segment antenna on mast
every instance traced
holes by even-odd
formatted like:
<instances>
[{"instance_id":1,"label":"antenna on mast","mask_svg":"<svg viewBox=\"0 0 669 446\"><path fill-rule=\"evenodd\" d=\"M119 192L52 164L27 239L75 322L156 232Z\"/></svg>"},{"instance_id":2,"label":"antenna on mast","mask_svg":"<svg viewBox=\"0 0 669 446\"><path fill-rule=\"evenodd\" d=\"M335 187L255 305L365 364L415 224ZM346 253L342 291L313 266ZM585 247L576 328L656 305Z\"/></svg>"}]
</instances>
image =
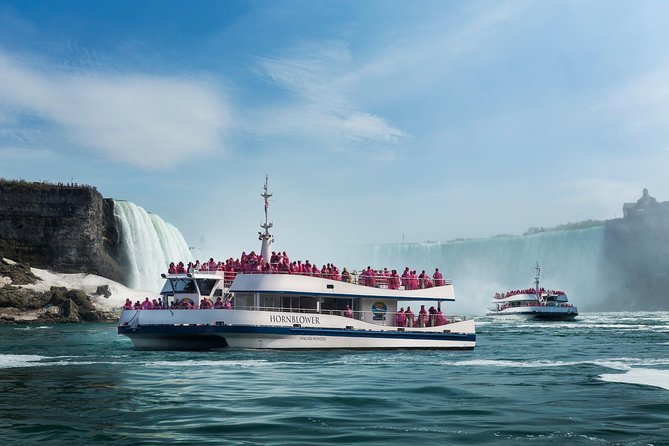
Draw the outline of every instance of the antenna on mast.
<instances>
[{"instance_id":1,"label":"antenna on mast","mask_svg":"<svg viewBox=\"0 0 669 446\"><path fill-rule=\"evenodd\" d=\"M536 273L535 280L535 292L538 300L541 300L540 289L539 285L540 273L540 268L537 260L537 262L535 268Z\"/></svg>"},{"instance_id":2,"label":"antenna on mast","mask_svg":"<svg viewBox=\"0 0 669 446\"><path fill-rule=\"evenodd\" d=\"M260 224L260 227L264 229L264 233L259 231L259 238L262 242L261 249L261 254L263 258L268 263L270 260L269 254L271 245L274 241L274 237L269 233L269 229L273 227L273 223L268 221L268 215L269 199L274 194L268 193L268 175L266 175L264 187L261 196L264 200L265 222Z\"/></svg>"}]
</instances>

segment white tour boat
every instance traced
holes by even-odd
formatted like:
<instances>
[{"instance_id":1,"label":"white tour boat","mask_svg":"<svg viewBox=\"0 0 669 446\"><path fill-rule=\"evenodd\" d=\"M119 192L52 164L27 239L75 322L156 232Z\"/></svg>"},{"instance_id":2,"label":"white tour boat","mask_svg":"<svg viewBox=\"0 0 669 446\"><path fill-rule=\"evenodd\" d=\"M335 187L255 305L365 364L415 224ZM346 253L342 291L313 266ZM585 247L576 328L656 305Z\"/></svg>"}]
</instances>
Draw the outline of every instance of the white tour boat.
<instances>
[{"instance_id":1,"label":"white tour boat","mask_svg":"<svg viewBox=\"0 0 669 446\"><path fill-rule=\"evenodd\" d=\"M536 266L535 287L530 289L509 291L505 293L496 293L492 302L495 306L486 314L498 316L515 316L530 319L553 320L573 320L578 314L577 308L568 302L567 295L562 291L545 290L539 286L540 269L538 263Z\"/></svg>"},{"instance_id":2,"label":"white tour boat","mask_svg":"<svg viewBox=\"0 0 669 446\"><path fill-rule=\"evenodd\" d=\"M196 350L227 347L262 349L378 349L401 348L452 349L473 349L476 341L474 320L462 317L442 316L441 304L454 300L454 289L451 281L444 281L442 285L428 288L410 289L389 287L386 275L373 280L374 286L353 274L349 282L331 278L278 272L231 273L224 271L193 271L174 274L162 274L166 281L161 293L163 306L156 309L124 309L119 320L118 333L129 337L138 349L179 349ZM262 240L261 256L268 260L273 237L268 231L273 225L267 221L267 205L269 196L266 179L264 190L266 220L258 237ZM415 323L400 322L404 317L395 317L400 309L412 305L436 305L435 313L405 318ZM226 308L189 309L173 308L175 301L197 308L204 298L209 302L225 298Z\"/></svg>"}]
</instances>

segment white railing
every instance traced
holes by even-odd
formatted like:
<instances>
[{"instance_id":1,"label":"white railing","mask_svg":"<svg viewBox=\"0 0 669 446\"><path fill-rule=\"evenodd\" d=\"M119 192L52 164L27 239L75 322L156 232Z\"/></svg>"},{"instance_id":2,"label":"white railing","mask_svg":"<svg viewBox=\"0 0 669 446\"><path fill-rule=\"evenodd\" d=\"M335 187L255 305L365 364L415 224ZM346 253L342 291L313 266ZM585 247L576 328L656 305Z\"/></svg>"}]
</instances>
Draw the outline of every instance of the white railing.
<instances>
[{"instance_id":1,"label":"white railing","mask_svg":"<svg viewBox=\"0 0 669 446\"><path fill-rule=\"evenodd\" d=\"M348 278L342 277L341 273L333 277L333 275L315 275L307 273L297 273L281 271L246 271L230 273L226 271L225 273L224 286L229 288L237 274L280 274L313 277L330 280L383 289L390 289L390 276L379 275L369 276L365 276L352 272ZM452 281L443 279L443 285L436 286L434 284L431 288L437 288L443 286L452 285ZM424 282L419 279L417 288L412 289L424 289ZM400 277L400 283L399 287L394 289L403 290L410 290L401 284L402 280Z\"/></svg>"},{"instance_id":2,"label":"white railing","mask_svg":"<svg viewBox=\"0 0 669 446\"><path fill-rule=\"evenodd\" d=\"M337 275L329 274L319 274L273 270L267 271L240 271L230 272L226 270L205 270L200 269L196 270L189 270L186 274L200 274L223 275L225 278L225 286L229 287L237 274L276 274L297 275L315 277L366 286L372 286L376 288L383 288L388 289L391 277L383 274L378 271L374 276L365 275L356 271L348 273L348 276L343 276L341 271ZM452 285L452 280L441 279L444 285L433 285L433 287ZM405 280L399 276L395 279L400 282L398 289L404 290L409 289L400 284ZM418 284L416 289L423 289L425 283L422 279L418 279ZM434 278L429 279L434 283ZM185 273L175 273L179 275Z\"/></svg>"}]
</instances>

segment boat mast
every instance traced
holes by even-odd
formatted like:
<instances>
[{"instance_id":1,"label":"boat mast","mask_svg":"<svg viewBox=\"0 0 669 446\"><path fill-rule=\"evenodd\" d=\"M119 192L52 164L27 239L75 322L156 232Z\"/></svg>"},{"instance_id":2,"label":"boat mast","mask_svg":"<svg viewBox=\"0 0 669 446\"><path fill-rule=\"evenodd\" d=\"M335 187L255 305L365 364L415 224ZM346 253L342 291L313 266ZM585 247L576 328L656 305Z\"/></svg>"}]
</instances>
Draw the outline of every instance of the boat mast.
<instances>
[{"instance_id":1,"label":"boat mast","mask_svg":"<svg viewBox=\"0 0 669 446\"><path fill-rule=\"evenodd\" d=\"M260 227L264 229L264 233L259 231L259 238L262 242L261 249L261 254L266 263L270 261L270 253L271 245L275 238L269 233L269 229L273 227L273 223L268 222L268 213L269 199L274 194L268 193L268 175L266 175L264 187L264 191L261 195L264 201L265 222L260 224Z\"/></svg>"},{"instance_id":2,"label":"boat mast","mask_svg":"<svg viewBox=\"0 0 669 446\"><path fill-rule=\"evenodd\" d=\"M537 260L535 269L536 273L535 280L535 292L538 300L541 301L541 296L539 284L540 274L540 268Z\"/></svg>"}]
</instances>

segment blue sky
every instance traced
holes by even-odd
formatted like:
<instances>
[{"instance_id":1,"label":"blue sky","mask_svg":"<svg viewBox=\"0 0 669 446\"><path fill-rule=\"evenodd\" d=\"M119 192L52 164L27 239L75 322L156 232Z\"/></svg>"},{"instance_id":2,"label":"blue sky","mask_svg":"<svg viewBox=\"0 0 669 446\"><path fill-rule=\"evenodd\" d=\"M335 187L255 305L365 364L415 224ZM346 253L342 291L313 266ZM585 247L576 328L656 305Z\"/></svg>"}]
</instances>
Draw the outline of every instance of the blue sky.
<instances>
[{"instance_id":1,"label":"blue sky","mask_svg":"<svg viewBox=\"0 0 669 446\"><path fill-rule=\"evenodd\" d=\"M258 247L256 235L262 216L261 186L266 173L275 196L271 211L278 246L302 258L333 245L434 240L521 233L531 226L554 226L563 222L620 217L623 202L638 199L644 186L660 200L669 200L669 1L326 1L48 1L0 1L0 176L27 180L74 181L95 185L105 197L130 200L176 225L193 246L204 236L209 253L229 256Z\"/></svg>"}]
</instances>

